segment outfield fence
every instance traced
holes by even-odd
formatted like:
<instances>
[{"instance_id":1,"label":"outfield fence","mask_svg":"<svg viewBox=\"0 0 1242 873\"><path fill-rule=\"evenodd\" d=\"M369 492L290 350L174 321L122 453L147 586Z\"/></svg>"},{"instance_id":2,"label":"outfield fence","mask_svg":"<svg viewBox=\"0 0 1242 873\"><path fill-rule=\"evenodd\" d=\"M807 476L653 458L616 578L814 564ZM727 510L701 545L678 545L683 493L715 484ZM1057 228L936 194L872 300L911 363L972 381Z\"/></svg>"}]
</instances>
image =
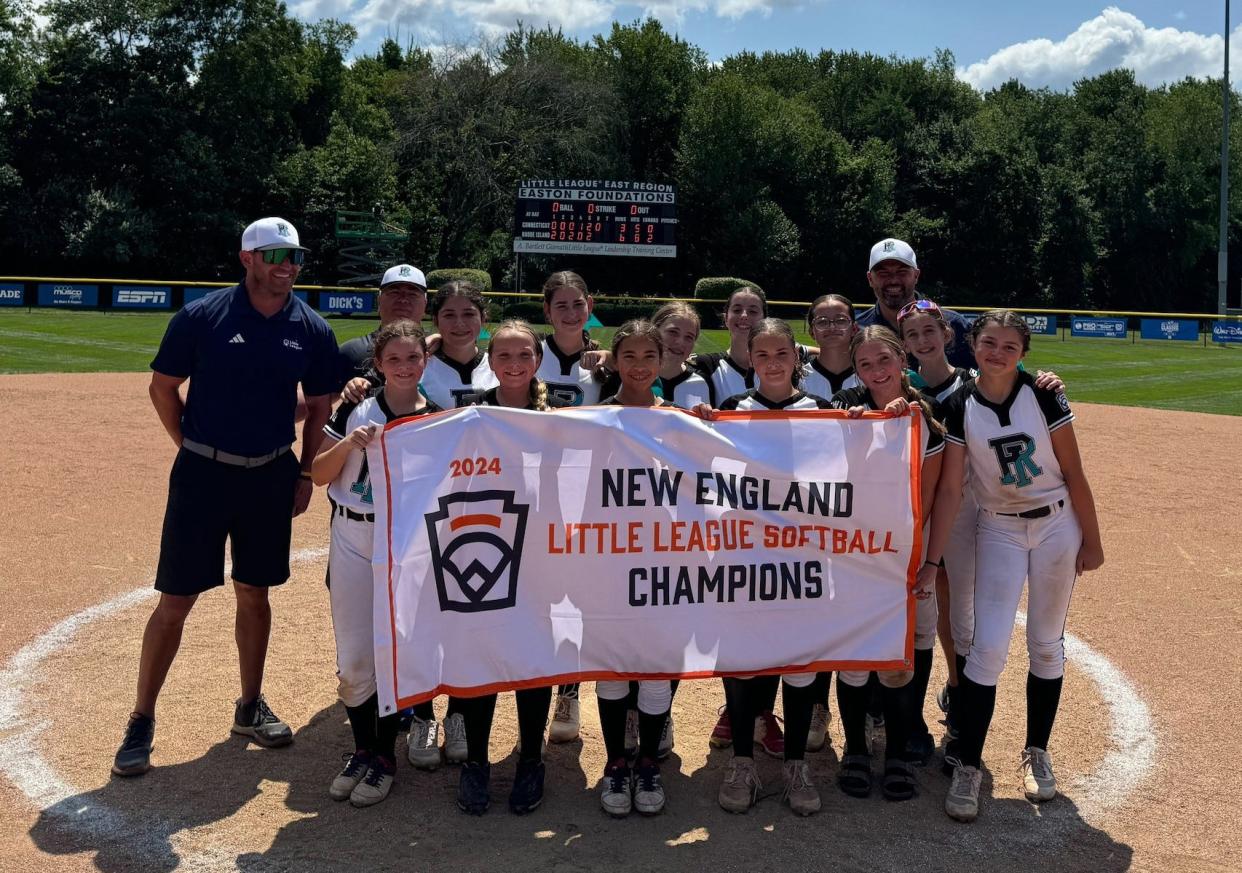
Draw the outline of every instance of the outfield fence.
<instances>
[{"instance_id":1,"label":"outfield fence","mask_svg":"<svg viewBox=\"0 0 1242 873\"><path fill-rule=\"evenodd\" d=\"M114 312L172 311L207 294L235 283L23 276L0 276L0 306ZM1129 311L1087 311L1013 307L1025 317L1034 335L1060 335L1063 341L1080 337L1125 341L1152 340L1213 343L1224 345L1242 344L1242 315ZM603 325L649 314L654 307L667 302L684 302L697 307L707 327L717 323L726 299L596 295L596 315ZM294 285L295 294L324 315L375 317L377 289L345 286ZM542 294L529 292L486 292L486 296L494 301L500 317L523 317L537 322L542 314ZM780 311L797 309L799 319L804 317L808 301L770 300L768 306ZM990 307L952 307L970 320ZM873 301L854 304L856 308L870 307Z\"/></svg>"}]
</instances>

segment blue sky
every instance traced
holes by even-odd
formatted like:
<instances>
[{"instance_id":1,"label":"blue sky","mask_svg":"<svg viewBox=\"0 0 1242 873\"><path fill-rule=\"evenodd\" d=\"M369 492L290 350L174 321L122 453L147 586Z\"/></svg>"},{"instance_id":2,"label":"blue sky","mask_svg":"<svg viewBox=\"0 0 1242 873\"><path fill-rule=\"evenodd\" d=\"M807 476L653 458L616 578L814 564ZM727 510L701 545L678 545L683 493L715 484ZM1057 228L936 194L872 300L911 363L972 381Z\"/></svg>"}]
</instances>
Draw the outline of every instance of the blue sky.
<instances>
[{"instance_id":1,"label":"blue sky","mask_svg":"<svg viewBox=\"0 0 1242 873\"><path fill-rule=\"evenodd\" d=\"M1187 76L1220 75L1224 3L1141 0L1114 5L1050 0L1015 2L889 0L882 4L844 0L621 0L288 0L292 12L309 21L330 16L353 23L361 33L356 52L372 52L386 35L430 47L473 42L480 35L497 36L512 28L518 19L536 27L549 23L580 39L608 29L612 20L627 22L651 14L716 60L743 50L848 49L906 56L929 56L939 47L953 51L962 78L983 90L1014 76L1033 86L1068 87L1075 79L1121 66L1134 69L1140 80L1153 85ZM1242 4L1236 5L1231 42L1231 68L1242 62Z\"/></svg>"}]
</instances>

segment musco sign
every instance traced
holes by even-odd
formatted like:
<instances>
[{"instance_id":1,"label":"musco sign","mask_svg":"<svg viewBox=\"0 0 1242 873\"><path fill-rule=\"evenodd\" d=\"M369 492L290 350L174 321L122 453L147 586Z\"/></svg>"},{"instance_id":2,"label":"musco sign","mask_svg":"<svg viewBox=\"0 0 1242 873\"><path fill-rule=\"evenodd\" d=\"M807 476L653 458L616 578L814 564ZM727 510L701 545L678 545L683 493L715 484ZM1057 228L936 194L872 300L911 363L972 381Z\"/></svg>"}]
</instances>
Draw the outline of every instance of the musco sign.
<instances>
[{"instance_id":1,"label":"musco sign","mask_svg":"<svg viewBox=\"0 0 1242 873\"><path fill-rule=\"evenodd\" d=\"M921 552L917 499L922 420L917 417L846 419L843 412L731 413L709 424L678 410L599 407L538 413L510 409L474 407L390 424L368 452L376 512L375 575L375 623L380 700L385 712L444 693L473 694L582 680L642 676L702 677L732 674L905 667L912 656L913 598L908 592Z\"/></svg>"}]
</instances>

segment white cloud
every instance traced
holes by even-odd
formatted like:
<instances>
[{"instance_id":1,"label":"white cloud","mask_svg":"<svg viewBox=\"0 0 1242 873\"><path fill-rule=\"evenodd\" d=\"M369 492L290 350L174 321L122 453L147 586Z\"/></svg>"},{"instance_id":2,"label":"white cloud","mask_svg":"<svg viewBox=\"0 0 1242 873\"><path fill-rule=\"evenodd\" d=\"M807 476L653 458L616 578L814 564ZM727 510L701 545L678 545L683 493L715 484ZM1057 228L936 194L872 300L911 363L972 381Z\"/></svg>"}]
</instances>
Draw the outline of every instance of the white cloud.
<instances>
[{"instance_id":1,"label":"white cloud","mask_svg":"<svg viewBox=\"0 0 1242 873\"><path fill-rule=\"evenodd\" d=\"M1118 68L1130 68L1141 82L1154 86L1188 77L1220 77L1223 58L1223 37L1175 29L1147 27L1139 18L1116 7L1107 7L1100 15L1083 23L1064 39L1055 42L1045 38L1029 40L1003 48L986 59L958 69L958 76L979 90L987 90L1013 78L1033 87L1069 88L1075 80ZM1231 34L1231 68L1242 58L1242 30L1242 25Z\"/></svg>"},{"instance_id":2,"label":"white cloud","mask_svg":"<svg viewBox=\"0 0 1242 873\"><path fill-rule=\"evenodd\" d=\"M682 22L688 12L713 12L717 17L738 19L756 11L767 17L776 9L794 9L820 0L649 0L641 4L626 3L625 5L642 5L643 14L664 21Z\"/></svg>"}]
</instances>

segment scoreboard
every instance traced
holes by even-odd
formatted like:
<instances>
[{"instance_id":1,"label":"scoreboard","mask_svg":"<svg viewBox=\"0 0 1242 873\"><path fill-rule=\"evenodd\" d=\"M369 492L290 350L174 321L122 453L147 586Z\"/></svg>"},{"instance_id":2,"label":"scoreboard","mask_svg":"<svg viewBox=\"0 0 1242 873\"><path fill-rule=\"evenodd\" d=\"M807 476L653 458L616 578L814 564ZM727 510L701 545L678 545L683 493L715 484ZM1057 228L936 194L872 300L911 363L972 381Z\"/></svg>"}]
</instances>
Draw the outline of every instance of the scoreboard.
<instances>
[{"instance_id":1,"label":"scoreboard","mask_svg":"<svg viewBox=\"0 0 1242 873\"><path fill-rule=\"evenodd\" d=\"M514 241L514 252L659 257L676 258L676 194L674 185L666 184L597 180L528 180L521 183L517 194Z\"/></svg>"}]
</instances>

